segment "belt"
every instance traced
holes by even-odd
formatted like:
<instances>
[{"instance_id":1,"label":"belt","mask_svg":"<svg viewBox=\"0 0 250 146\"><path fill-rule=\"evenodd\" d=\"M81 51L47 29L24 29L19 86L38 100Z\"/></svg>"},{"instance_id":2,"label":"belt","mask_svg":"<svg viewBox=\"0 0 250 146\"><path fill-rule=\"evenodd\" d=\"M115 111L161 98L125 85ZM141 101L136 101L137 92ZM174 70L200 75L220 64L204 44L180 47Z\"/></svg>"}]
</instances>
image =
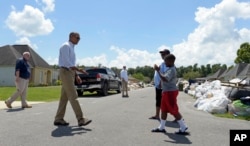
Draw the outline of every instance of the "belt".
<instances>
[{"instance_id":1,"label":"belt","mask_svg":"<svg viewBox=\"0 0 250 146\"><path fill-rule=\"evenodd\" d=\"M60 68L64 69L69 70L69 68L61 66Z\"/></svg>"}]
</instances>

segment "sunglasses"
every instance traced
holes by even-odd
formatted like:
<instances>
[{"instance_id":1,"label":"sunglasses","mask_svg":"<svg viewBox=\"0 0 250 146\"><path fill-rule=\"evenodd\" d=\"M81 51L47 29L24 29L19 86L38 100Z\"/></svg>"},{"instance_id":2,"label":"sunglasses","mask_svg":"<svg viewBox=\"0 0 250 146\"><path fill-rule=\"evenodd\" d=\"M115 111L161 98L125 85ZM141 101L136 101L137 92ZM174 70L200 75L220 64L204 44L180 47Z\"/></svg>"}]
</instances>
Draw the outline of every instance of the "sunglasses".
<instances>
[{"instance_id":1,"label":"sunglasses","mask_svg":"<svg viewBox=\"0 0 250 146\"><path fill-rule=\"evenodd\" d=\"M80 37L79 36L75 36L76 39L79 40L80 40Z\"/></svg>"}]
</instances>

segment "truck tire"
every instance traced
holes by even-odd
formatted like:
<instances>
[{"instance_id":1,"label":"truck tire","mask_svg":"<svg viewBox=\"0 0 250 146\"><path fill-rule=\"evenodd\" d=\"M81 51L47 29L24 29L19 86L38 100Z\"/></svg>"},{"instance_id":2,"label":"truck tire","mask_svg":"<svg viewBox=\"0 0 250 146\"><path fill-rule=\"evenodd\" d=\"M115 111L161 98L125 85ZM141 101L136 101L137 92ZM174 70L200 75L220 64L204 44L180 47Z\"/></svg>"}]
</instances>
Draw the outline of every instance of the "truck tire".
<instances>
[{"instance_id":1,"label":"truck tire","mask_svg":"<svg viewBox=\"0 0 250 146\"><path fill-rule=\"evenodd\" d=\"M118 83L118 88L117 93L121 93L122 88L120 83L119 85Z\"/></svg>"},{"instance_id":2,"label":"truck tire","mask_svg":"<svg viewBox=\"0 0 250 146\"><path fill-rule=\"evenodd\" d=\"M108 87L107 83L104 83L103 88L102 86L102 91L101 92L103 96L107 96L108 94Z\"/></svg>"},{"instance_id":3,"label":"truck tire","mask_svg":"<svg viewBox=\"0 0 250 146\"><path fill-rule=\"evenodd\" d=\"M81 90L77 90L78 97L79 96L83 96L83 91Z\"/></svg>"}]
</instances>

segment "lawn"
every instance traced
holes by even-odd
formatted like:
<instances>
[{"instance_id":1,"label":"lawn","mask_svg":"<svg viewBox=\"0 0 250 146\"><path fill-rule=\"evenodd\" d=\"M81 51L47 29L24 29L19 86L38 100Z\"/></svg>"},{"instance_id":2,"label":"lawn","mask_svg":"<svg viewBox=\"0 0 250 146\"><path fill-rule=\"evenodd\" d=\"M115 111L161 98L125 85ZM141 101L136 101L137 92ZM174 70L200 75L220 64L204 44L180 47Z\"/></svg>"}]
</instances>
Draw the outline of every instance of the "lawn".
<instances>
[{"instance_id":1,"label":"lawn","mask_svg":"<svg viewBox=\"0 0 250 146\"><path fill-rule=\"evenodd\" d=\"M61 88L61 86L48 86L44 87L29 87L27 93L27 100L29 101L33 101L46 102L55 101L59 100L60 96ZM0 87L0 100L3 101L10 97L16 90L16 87ZM89 92L84 92L84 95L89 95L96 94L96 92L91 93ZM109 93L116 93L116 91L109 91ZM20 98L16 99L20 101Z\"/></svg>"},{"instance_id":2,"label":"lawn","mask_svg":"<svg viewBox=\"0 0 250 146\"><path fill-rule=\"evenodd\" d=\"M240 116L229 113L224 113L226 114L212 114L218 117L226 118L235 119L245 120L250 121L250 115L248 116Z\"/></svg>"},{"instance_id":3,"label":"lawn","mask_svg":"<svg viewBox=\"0 0 250 146\"><path fill-rule=\"evenodd\" d=\"M61 86L48 86L44 87L29 87L27 93L27 100L29 101L33 101L46 102L55 101L59 100L60 96L61 88ZM16 91L16 87L0 87L0 100L4 101L5 100L10 96ZM85 95L97 94L94 92L92 93L88 92L84 92L84 96ZM20 98L16 99L20 101Z\"/></svg>"},{"instance_id":4,"label":"lawn","mask_svg":"<svg viewBox=\"0 0 250 146\"><path fill-rule=\"evenodd\" d=\"M58 100L60 96L61 86L48 86L46 87L29 87L28 89L27 96L27 100L30 101L42 101L46 102ZM14 87L0 87L0 100L5 100L10 96L16 91L16 88ZM20 100L20 98L16 99L19 100Z\"/></svg>"}]
</instances>

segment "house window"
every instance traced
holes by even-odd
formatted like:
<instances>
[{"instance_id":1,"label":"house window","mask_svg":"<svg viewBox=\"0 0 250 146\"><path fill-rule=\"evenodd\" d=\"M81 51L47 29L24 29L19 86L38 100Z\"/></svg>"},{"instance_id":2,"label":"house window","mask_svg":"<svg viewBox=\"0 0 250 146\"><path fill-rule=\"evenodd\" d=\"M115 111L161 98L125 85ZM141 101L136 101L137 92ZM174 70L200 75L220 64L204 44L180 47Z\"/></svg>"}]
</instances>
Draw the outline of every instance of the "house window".
<instances>
[{"instance_id":1,"label":"house window","mask_svg":"<svg viewBox=\"0 0 250 146\"><path fill-rule=\"evenodd\" d=\"M40 71L40 84L44 83L43 82L43 71Z\"/></svg>"}]
</instances>

